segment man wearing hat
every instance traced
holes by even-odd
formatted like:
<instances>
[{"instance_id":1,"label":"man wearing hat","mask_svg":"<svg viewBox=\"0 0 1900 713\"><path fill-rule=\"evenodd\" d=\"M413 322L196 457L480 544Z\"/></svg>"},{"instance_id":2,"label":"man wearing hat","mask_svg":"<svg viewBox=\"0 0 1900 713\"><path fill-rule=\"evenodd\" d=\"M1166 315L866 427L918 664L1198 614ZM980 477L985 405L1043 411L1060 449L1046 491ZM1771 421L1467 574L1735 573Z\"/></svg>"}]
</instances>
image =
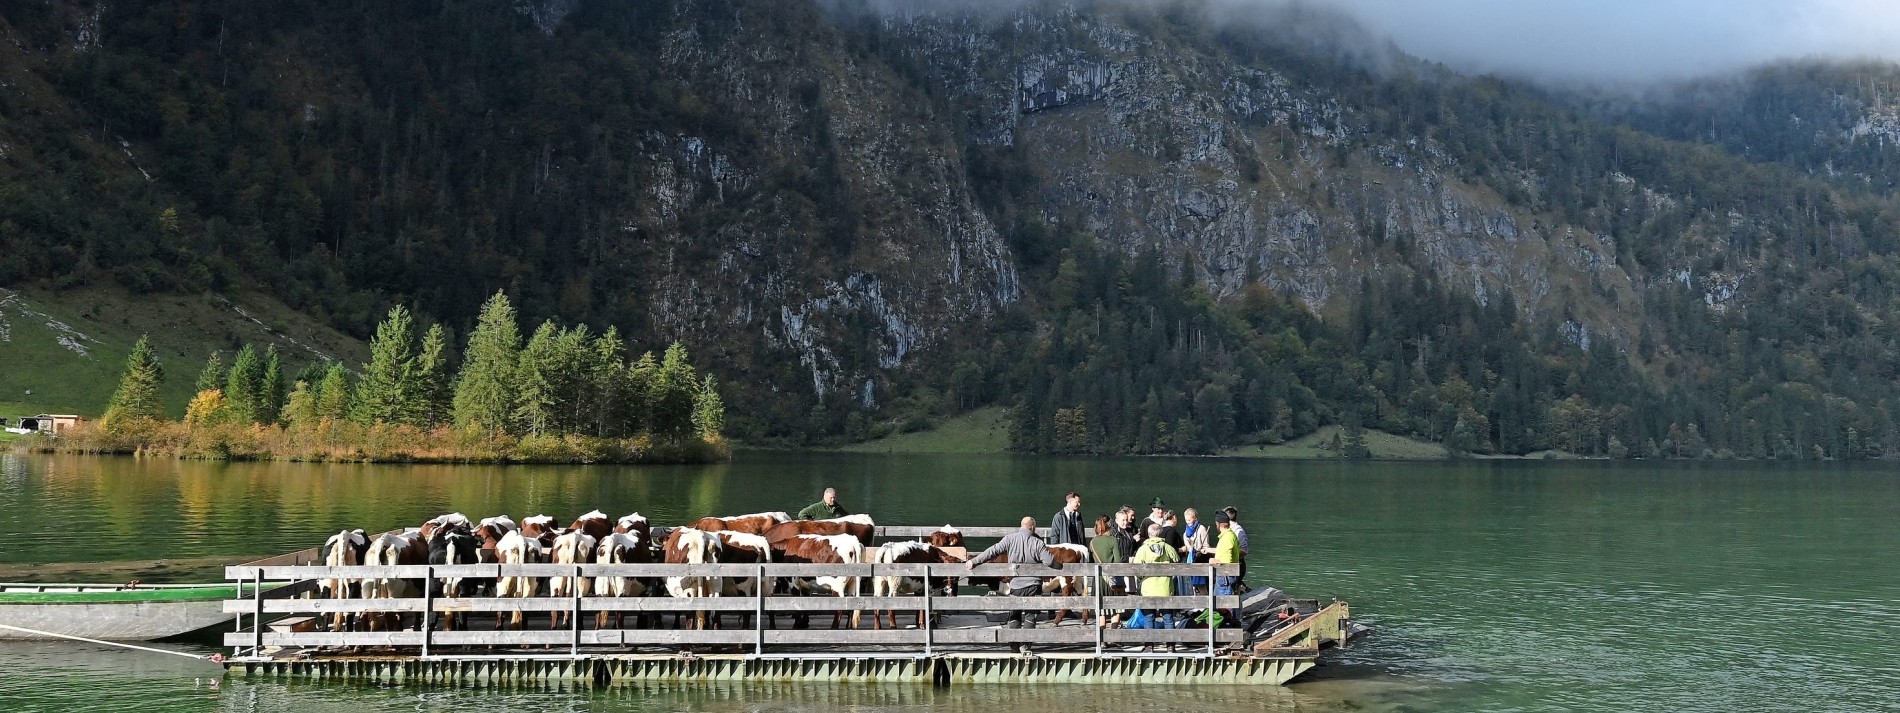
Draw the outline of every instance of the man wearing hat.
<instances>
[{"instance_id":1,"label":"man wearing hat","mask_svg":"<svg viewBox=\"0 0 1900 713\"><path fill-rule=\"evenodd\" d=\"M1151 503L1151 512L1142 528L1145 532L1147 524L1152 523L1161 527L1160 538L1179 551L1183 544L1183 539L1178 529L1170 521L1169 512L1164 502L1160 497L1155 497Z\"/></svg>"}]
</instances>

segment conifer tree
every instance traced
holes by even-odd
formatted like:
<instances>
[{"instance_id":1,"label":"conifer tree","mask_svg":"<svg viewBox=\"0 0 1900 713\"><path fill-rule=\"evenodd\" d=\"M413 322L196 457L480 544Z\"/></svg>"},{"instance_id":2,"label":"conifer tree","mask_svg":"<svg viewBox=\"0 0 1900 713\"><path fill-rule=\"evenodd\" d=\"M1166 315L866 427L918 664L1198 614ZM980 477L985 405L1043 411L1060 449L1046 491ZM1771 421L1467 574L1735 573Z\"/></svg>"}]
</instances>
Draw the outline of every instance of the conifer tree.
<instances>
[{"instance_id":1,"label":"conifer tree","mask_svg":"<svg viewBox=\"0 0 1900 713\"><path fill-rule=\"evenodd\" d=\"M377 423L401 423L414 404L409 391L413 388L409 372L414 367L415 339L411 315L404 306L396 305L379 325L371 343L371 360L364 365L356 386L353 417L358 422L365 425Z\"/></svg>"},{"instance_id":2,"label":"conifer tree","mask_svg":"<svg viewBox=\"0 0 1900 713\"><path fill-rule=\"evenodd\" d=\"M651 351L643 353L633 364L628 366L623 375L622 390L623 405L621 412L624 433L629 436L652 432L652 416L653 388L660 367Z\"/></svg>"},{"instance_id":3,"label":"conifer tree","mask_svg":"<svg viewBox=\"0 0 1900 713\"><path fill-rule=\"evenodd\" d=\"M516 406L515 374L520 346L520 337L514 309L505 295L499 291L483 305L476 328L471 332L464 354L463 366L457 378L453 404L454 422L459 426L499 432L507 428Z\"/></svg>"},{"instance_id":4,"label":"conifer tree","mask_svg":"<svg viewBox=\"0 0 1900 713\"><path fill-rule=\"evenodd\" d=\"M135 344L127 360L125 371L120 384L110 400L102 424L108 428L138 420L158 420L164 417L159 391L164 379L163 368L147 337L142 335Z\"/></svg>"},{"instance_id":5,"label":"conifer tree","mask_svg":"<svg viewBox=\"0 0 1900 713\"><path fill-rule=\"evenodd\" d=\"M650 430L656 437L672 441L683 440L692 433L692 415L694 403L700 389L700 384L683 345L676 342L669 346L661 360L652 385L652 422Z\"/></svg>"},{"instance_id":6,"label":"conifer tree","mask_svg":"<svg viewBox=\"0 0 1900 713\"><path fill-rule=\"evenodd\" d=\"M261 394L263 386L265 365L253 346L246 344L238 353L229 374L224 393L233 422L243 424L254 423L260 420L263 408Z\"/></svg>"},{"instance_id":7,"label":"conifer tree","mask_svg":"<svg viewBox=\"0 0 1900 713\"><path fill-rule=\"evenodd\" d=\"M293 429L302 429L311 427L319 422L318 412L317 393L309 382L298 380L288 395L281 416L286 425Z\"/></svg>"},{"instance_id":8,"label":"conifer tree","mask_svg":"<svg viewBox=\"0 0 1900 713\"><path fill-rule=\"evenodd\" d=\"M723 403L717 391L714 378L708 374L704 379L694 405L693 424L699 437L706 442L717 442L722 436L724 425L724 414Z\"/></svg>"},{"instance_id":9,"label":"conifer tree","mask_svg":"<svg viewBox=\"0 0 1900 713\"><path fill-rule=\"evenodd\" d=\"M622 414L627 406L628 391L626 381L625 349L616 327L610 326L604 333L596 338L591 346L589 372L586 376L588 384L583 390L589 433L596 436L609 437L624 437L631 434L623 432L624 418Z\"/></svg>"},{"instance_id":10,"label":"conifer tree","mask_svg":"<svg viewBox=\"0 0 1900 713\"><path fill-rule=\"evenodd\" d=\"M279 352L274 344L267 347L264 363L264 370L259 397L260 405L258 421L267 424L279 422L285 398L285 373Z\"/></svg>"},{"instance_id":11,"label":"conifer tree","mask_svg":"<svg viewBox=\"0 0 1900 713\"><path fill-rule=\"evenodd\" d=\"M320 384L316 394L316 416L319 420L326 419L334 421L341 421L347 418L351 412L350 405L351 390L347 370L339 363L332 363Z\"/></svg>"},{"instance_id":12,"label":"conifer tree","mask_svg":"<svg viewBox=\"0 0 1900 713\"><path fill-rule=\"evenodd\" d=\"M214 350L207 359L205 366L197 378L194 391L200 393L211 390L219 390L223 388L225 377L223 368L221 351Z\"/></svg>"},{"instance_id":13,"label":"conifer tree","mask_svg":"<svg viewBox=\"0 0 1900 713\"><path fill-rule=\"evenodd\" d=\"M434 324L425 333L410 373L412 385L409 395L409 404L405 409L404 422L426 428L441 425L450 419L450 392L446 330L439 324Z\"/></svg>"},{"instance_id":14,"label":"conifer tree","mask_svg":"<svg viewBox=\"0 0 1900 713\"><path fill-rule=\"evenodd\" d=\"M559 330L550 319L537 328L526 346L521 350L516 370L517 387L515 408L513 414L514 422L527 434L540 435L554 430L555 409L557 405L555 381L559 378Z\"/></svg>"}]
</instances>

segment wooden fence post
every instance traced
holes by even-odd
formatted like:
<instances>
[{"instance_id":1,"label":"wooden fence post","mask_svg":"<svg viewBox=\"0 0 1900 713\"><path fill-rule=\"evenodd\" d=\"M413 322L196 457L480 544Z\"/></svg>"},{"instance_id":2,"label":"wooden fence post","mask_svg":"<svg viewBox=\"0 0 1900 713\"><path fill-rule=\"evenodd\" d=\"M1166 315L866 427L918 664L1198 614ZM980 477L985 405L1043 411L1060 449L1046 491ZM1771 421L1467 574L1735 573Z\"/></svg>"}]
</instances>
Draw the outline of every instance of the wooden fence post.
<instances>
[{"instance_id":1,"label":"wooden fence post","mask_svg":"<svg viewBox=\"0 0 1900 713\"><path fill-rule=\"evenodd\" d=\"M257 656L261 655L263 636L262 616L263 612L262 582L264 577L262 568L257 568L253 591L254 607L253 622L254 632L252 656Z\"/></svg>"},{"instance_id":2,"label":"wooden fence post","mask_svg":"<svg viewBox=\"0 0 1900 713\"><path fill-rule=\"evenodd\" d=\"M762 563L758 568L758 577L754 584L755 590L755 617L753 622L755 637L755 655L764 656L765 605L765 590L772 584L765 576L766 568Z\"/></svg>"},{"instance_id":3,"label":"wooden fence post","mask_svg":"<svg viewBox=\"0 0 1900 713\"><path fill-rule=\"evenodd\" d=\"M434 567L430 566L426 571L427 575L424 582L424 594L425 606L419 624L422 635L421 657L425 659L430 658L433 627L432 621L434 612Z\"/></svg>"},{"instance_id":4,"label":"wooden fence post","mask_svg":"<svg viewBox=\"0 0 1900 713\"><path fill-rule=\"evenodd\" d=\"M922 627L924 635L924 655L927 659L933 655L934 603L934 581L931 575L937 564L926 564L924 579L924 612L922 622ZM877 612L874 609L874 620Z\"/></svg>"},{"instance_id":5,"label":"wooden fence post","mask_svg":"<svg viewBox=\"0 0 1900 713\"><path fill-rule=\"evenodd\" d=\"M1102 565L1098 562L1094 568L1094 587L1095 597L1094 608L1096 628L1095 633L1095 653L1098 658L1103 655L1106 625L1104 603L1104 594L1107 584L1103 577Z\"/></svg>"},{"instance_id":6,"label":"wooden fence post","mask_svg":"<svg viewBox=\"0 0 1900 713\"><path fill-rule=\"evenodd\" d=\"M578 565L574 567L573 594L573 605L570 622L572 629L571 655L578 657L578 651L581 641L581 628L580 621L582 614L582 580L581 576L582 568Z\"/></svg>"}]
</instances>

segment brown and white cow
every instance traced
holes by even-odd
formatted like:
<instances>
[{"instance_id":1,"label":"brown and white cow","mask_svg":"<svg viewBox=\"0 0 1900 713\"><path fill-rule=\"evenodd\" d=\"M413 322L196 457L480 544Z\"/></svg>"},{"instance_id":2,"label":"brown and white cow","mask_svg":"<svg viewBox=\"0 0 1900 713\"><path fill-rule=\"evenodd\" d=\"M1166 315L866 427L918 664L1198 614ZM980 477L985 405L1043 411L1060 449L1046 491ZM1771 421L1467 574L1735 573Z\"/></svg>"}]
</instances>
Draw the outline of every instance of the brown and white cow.
<instances>
[{"instance_id":1,"label":"brown and white cow","mask_svg":"<svg viewBox=\"0 0 1900 713\"><path fill-rule=\"evenodd\" d=\"M544 551L538 538L524 536L520 530L507 533L501 540L495 550L498 561L504 565L541 563ZM539 580L534 577L509 575L498 578L496 596L506 598L533 598L538 594ZM496 629L503 628L504 618L516 628L522 628L524 615L519 609L510 614L497 612Z\"/></svg>"},{"instance_id":2,"label":"brown and white cow","mask_svg":"<svg viewBox=\"0 0 1900 713\"><path fill-rule=\"evenodd\" d=\"M1088 577L1079 574L1045 578L1042 587L1043 593L1058 596L1086 596L1089 592L1087 585ZM1052 565L1058 567L1077 564L1088 564L1094 561L1091 551L1085 546L1074 544L1056 544L1047 546L1052 556ZM1068 614L1068 610L1058 610L1051 626L1059 625ZM1091 619L1090 611L1082 610L1081 615L1085 624Z\"/></svg>"},{"instance_id":3,"label":"brown and white cow","mask_svg":"<svg viewBox=\"0 0 1900 713\"><path fill-rule=\"evenodd\" d=\"M723 554L723 542L713 533L688 527L681 527L673 530L669 535L663 551L665 562L669 564L707 564L720 562ZM717 596L723 586L719 577L693 576L667 578L668 589L672 596L683 598L701 598ZM695 611L695 629L704 629L708 627L707 611Z\"/></svg>"},{"instance_id":4,"label":"brown and white cow","mask_svg":"<svg viewBox=\"0 0 1900 713\"><path fill-rule=\"evenodd\" d=\"M615 529L613 521L606 515L597 509L582 515L570 524L567 531L581 531L598 541L613 533Z\"/></svg>"},{"instance_id":5,"label":"brown and white cow","mask_svg":"<svg viewBox=\"0 0 1900 713\"><path fill-rule=\"evenodd\" d=\"M780 523L767 530L765 536L768 541L777 542L801 536L825 536L848 535L856 539L862 548L869 548L875 537L876 525L869 515L852 515L843 518L809 521L791 521Z\"/></svg>"},{"instance_id":6,"label":"brown and white cow","mask_svg":"<svg viewBox=\"0 0 1900 713\"><path fill-rule=\"evenodd\" d=\"M332 567L362 565L370 542L363 529L341 531L327 539L318 551L323 565ZM347 599L361 596L361 582L350 578L320 579L318 598L329 599ZM332 615L331 630L340 631L347 629L352 616L343 612L337 612Z\"/></svg>"},{"instance_id":7,"label":"brown and white cow","mask_svg":"<svg viewBox=\"0 0 1900 713\"><path fill-rule=\"evenodd\" d=\"M789 538L769 542L778 561L790 563L831 564L858 563L863 562L864 546L856 537L847 534L821 535L800 534ZM859 577L829 575L794 579L794 591L808 595L845 597L859 595ZM851 627L855 629L859 625L860 612L852 611ZM832 629L838 628L843 611L835 611ZM810 521L784 524L812 524Z\"/></svg>"},{"instance_id":8,"label":"brown and white cow","mask_svg":"<svg viewBox=\"0 0 1900 713\"><path fill-rule=\"evenodd\" d=\"M885 545L878 549L874 557L875 562L881 564L901 564L960 563L966 560L941 548L925 542L900 542ZM881 575L873 578L874 596L889 597L921 594L926 584L922 579L890 575ZM955 578L938 577L929 584L937 587L937 593L953 594ZM895 610L884 610L883 614L888 614L891 628L896 629ZM874 628L882 628L882 620L878 611L873 611ZM918 628L926 627L925 612L918 610ZM944 593L946 586L950 591Z\"/></svg>"},{"instance_id":9,"label":"brown and white cow","mask_svg":"<svg viewBox=\"0 0 1900 713\"><path fill-rule=\"evenodd\" d=\"M505 515L483 518L473 530L473 534L481 541L481 547L480 558L483 563L494 563L498 561L494 552L499 545L501 539L509 533L519 529L515 522Z\"/></svg>"},{"instance_id":10,"label":"brown and white cow","mask_svg":"<svg viewBox=\"0 0 1900 713\"><path fill-rule=\"evenodd\" d=\"M1090 592L1087 587L1087 575L1077 574L1043 578L1042 589L1043 594L1058 594L1064 596L1087 596ZM1050 552L1053 566L1059 567L1067 565L1094 563L1092 554L1086 547L1070 544L1045 545ZM973 585L986 586L993 590L1000 586L1001 580L997 578L979 577L969 579ZM988 564L1004 564L1009 562L1006 552L988 560ZM1058 624L1066 617L1067 610L1058 610L1054 622ZM1092 616L1086 610L1081 613L1086 623Z\"/></svg>"},{"instance_id":11,"label":"brown and white cow","mask_svg":"<svg viewBox=\"0 0 1900 713\"><path fill-rule=\"evenodd\" d=\"M554 540L560 533L556 527L554 517L545 515L537 515L522 519L520 531L524 537L539 540L541 547L545 549L552 546Z\"/></svg>"},{"instance_id":12,"label":"brown and white cow","mask_svg":"<svg viewBox=\"0 0 1900 713\"><path fill-rule=\"evenodd\" d=\"M651 542L651 526L647 518L638 512L634 512L618 519L615 523L614 532L625 534L637 534L642 544Z\"/></svg>"},{"instance_id":13,"label":"brown and white cow","mask_svg":"<svg viewBox=\"0 0 1900 713\"><path fill-rule=\"evenodd\" d=\"M644 533L638 530L611 533L597 545L596 561L603 564L634 564L652 562L651 549L648 545ZM649 590L642 578L622 576L604 576L595 579L594 586L596 596L619 597L641 597ZM597 628L606 630L609 612L602 610L597 616ZM611 613L615 615L615 628L624 628L625 610L619 610Z\"/></svg>"},{"instance_id":14,"label":"brown and white cow","mask_svg":"<svg viewBox=\"0 0 1900 713\"><path fill-rule=\"evenodd\" d=\"M549 553L551 561L556 564L573 565L590 564L594 561L596 539L577 527L557 537ZM549 596L563 598L592 596L592 578L575 575L571 576L556 576L549 578ZM550 614L550 629L562 628L564 620L572 616L571 612L556 610ZM598 520L604 526L607 520L603 516Z\"/></svg>"},{"instance_id":15,"label":"brown and white cow","mask_svg":"<svg viewBox=\"0 0 1900 713\"><path fill-rule=\"evenodd\" d=\"M459 527L472 530L474 524L463 514L458 512L440 515L425 522L418 529L420 536L425 540L431 540L439 529Z\"/></svg>"},{"instance_id":16,"label":"brown and white cow","mask_svg":"<svg viewBox=\"0 0 1900 713\"><path fill-rule=\"evenodd\" d=\"M773 552L770 543L759 535L732 530L714 532L721 542L721 563L732 564L760 564L773 562ZM757 596L759 586L770 586L769 582L761 582L759 577L723 577L721 583L720 596ZM752 614L746 613L741 616L748 629L751 624ZM715 614L715 624L718 618Z\"/></svg>"},{"instance_id":17,"label":"brown and white cow","mask_svg":"<svg viewBox=\"0 0 1900 713\"><path fill-rule=\"evenodd\" d=\"M365 564L379 566L424 565L428 563L429 552L427 541L421 537L419 531L406 531L399 533L385 533L374 538L365 554ZM416 583L408 579L390 576L369 577L364 581L363 596L368 599L402 598L418 596L422 593ZM385 614L365 613L370 630L386 629L393 630L401 628L402 617L400 613Z\"/></svg>"},{"instance_id":18,"label":"brown and white cow","mask_svg":"<svg viewBox=\"0 0 1900 713\"><path fill-rule=\"evenodd\" d=\"M773 527L792 520L786 512L765 512L747 515L715 517L702 517L689 527L710 532L733 531L758 535L763 535Z\"/></svg>"},{"instance_id":19,"label":"brown and white cow","mask_svg":"<svg viewBox=\"0 0 1900 713\"><path fill-rule=\"evenodd\" d=\"M940 548L953 547L965 547L964 537L961 531L946 523L942 528L930 534L928 542L931 546Z\"/></svg>"}]
</instances>

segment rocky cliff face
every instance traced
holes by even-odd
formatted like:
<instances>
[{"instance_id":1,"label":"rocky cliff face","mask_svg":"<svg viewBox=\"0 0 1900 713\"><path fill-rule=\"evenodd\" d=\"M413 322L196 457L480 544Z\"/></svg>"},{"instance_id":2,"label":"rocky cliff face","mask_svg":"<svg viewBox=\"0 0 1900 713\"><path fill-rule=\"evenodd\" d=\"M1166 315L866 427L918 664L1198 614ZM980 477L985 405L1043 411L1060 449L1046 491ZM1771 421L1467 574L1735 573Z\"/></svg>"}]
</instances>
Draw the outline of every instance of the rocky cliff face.
<instances>
[{"instance_id":1,"label":"rocky cliff face","mask_svg":"<svg viewBox=\"0 0 1900 713\"><path fill-rule=\"evenodd\" d=\"M65 255L57 261L0 258L4 279L140 281L139 289L222 289L234 284L279 284L290 303L363 331L384 299L405 299L456 323L493 289L517 291L528 314L626 325L644 340L688 339L777 423L796 421L815 405L880 405L928 355L968 348L1002 313L1039 298L1021 237L1029 224L1058 226L1125 253L1154 249L1222 297L1262 283L1326 315L1346 309L1366 280L1422 272L1488 302L1507 291L1526 318L1551 321L1579 346L1605 339L1628 352L1646 331L1671 348L1657 305L1689 295L1707 319L1773 300L1795 281L1888 249L1880 205L1896 114L1883 85L1780 76L1743 106L1805 108L1760 126L1734 119L1722 100L1661 110L1606 110L1490 79L1463 78L1389 52L1342 49L1340 28L1295 15L1239 20L1209 15L1218 5L1055 0L1002 3L507 0L426 11L395 4L342 13L267 3L50 3L11 14L0 103L0 175L17 188L67 181L113 188L113 221L46 220L76 210L71 190L0 207L0 237L13 255ZM1837 256L1835 267L1769 276L1794 256ZM151 217L170 206L182 216L173 232L150 238ZM1713 122L1733 134L1704 138L1691 128ZM1854 181L1802 183L1833 171ZM1779 136L1766 159L1749 152Z\"/></svg>"}]
</instances>

